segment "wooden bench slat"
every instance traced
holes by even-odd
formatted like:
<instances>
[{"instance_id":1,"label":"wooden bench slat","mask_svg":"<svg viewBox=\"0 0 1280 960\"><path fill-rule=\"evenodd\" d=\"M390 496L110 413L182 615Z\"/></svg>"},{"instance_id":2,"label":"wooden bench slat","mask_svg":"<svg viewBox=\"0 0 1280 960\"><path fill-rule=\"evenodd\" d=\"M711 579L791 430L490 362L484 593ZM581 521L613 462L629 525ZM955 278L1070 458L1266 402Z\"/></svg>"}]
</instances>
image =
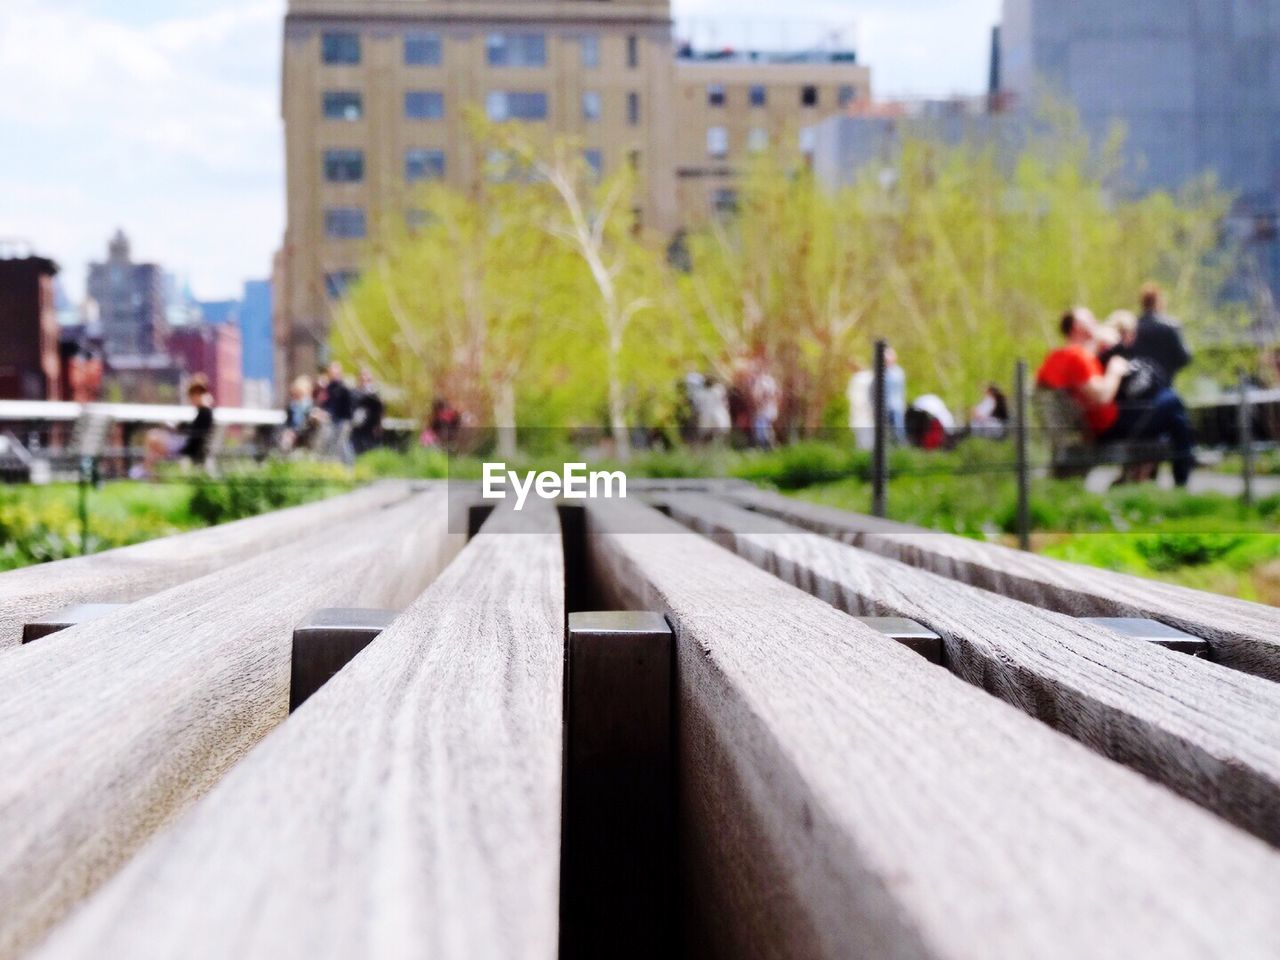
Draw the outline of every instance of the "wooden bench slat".
<instances>
[{"instance_id":1,"label":"wooden bench slat","mask_svg":"<svg viewBox=\"0 0 1280 960\"><path fill-rule=\"evenodd\" d=\"M694 955L733 957L956 957L1013 958L1272 956L1280 926L1272 892L1280 881L1280 855L1264 843L951 675L847 616L670 521L651 516L644 534L634 505L589 506L588 552L613 604L666 611L677 636L679 838Z\"/></svg>"},{"instance_id":2,"label":"wooden bench slat","mask_svg":"<svg viewBox=\"0 0 1280 960\"><path fill-rule=\"evenodd\" d=\"M1011 548L866 517L765 492L736 489L726 494L735 501L757 511L923 569L1034 605L1078 617L1142 617L1161 621L1209 641L1213 661L1268 679L1280 681L1280 609L1246 601L1023 552Z\"/></svg>"},{"instance_id":3,"label":"wooden bench slat","mask_svg":"<svg viewBox=\"0 0 1280 960\"><path fill-rule=\"evenodd\" d=\"M0 653L20 644L23 625L40 617L79 602L130 602L204 575L342 521L408 498L412 487L404 481L381 482L352 493L256 517L76 558L0 573Z\"/></svg>"},{"instance_id":4,"label":"wooden bench slat","mask_svg":"<svg viewBox=\"0 0 1280 960\"><path fill-rule=\"evenodd\" d=\"M330 604L401 608L419 594L461 546L461 537L448 534L446 494L440 489L320 531L291 545L133 603L118 613L61 632L0 656L0 833L0 958L13 957L116 870L143 841L199 796L287 714L292 628L313 609Z\"/></svg>"},{"instance_id":5,"label":"wooden bench slat","mask_svg":"<svg viewBox=\"0 0 1280 960\"><path fill-rule=\"evenodd\" d=\"M157 839L51 938L38 957L259 958L272 960L401 956L553 960L557 953L564 641L563 564L555 512L530 506L523 514L498 513L425 594L234 769L189 815Z\"/></svg>"},{"instance_id":6,"label":"wooden bench slat","mask_svg":"<svg viewBox=\"0 0 1280 960\"><path fill-rule=\"evenodd\" d=\"M707 535L763 569L855 616L896 615L919 621L942 636L950 671L1114 759L1126 764L1271 843L1280 845L1280 685L1114 633L1110 630L1002 597L699 495L664 497L673 518Z\"/></svg>"}]
</instances>

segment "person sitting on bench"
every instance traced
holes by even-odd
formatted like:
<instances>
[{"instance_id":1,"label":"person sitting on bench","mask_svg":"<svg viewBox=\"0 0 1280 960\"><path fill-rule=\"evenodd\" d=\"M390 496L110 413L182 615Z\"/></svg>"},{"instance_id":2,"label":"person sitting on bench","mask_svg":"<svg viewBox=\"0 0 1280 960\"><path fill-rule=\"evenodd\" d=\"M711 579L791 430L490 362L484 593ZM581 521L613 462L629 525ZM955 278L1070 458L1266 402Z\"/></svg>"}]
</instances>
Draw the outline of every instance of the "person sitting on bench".
<instances>
[{"instance_id":1,"label":"person sitting on bench","mask_svg":"<svg viewBox=\"0 0 1280 960\"><path fill-rule=\"evenodd\" d=\"M1173 468L1175 483L1181 487L1186 485L1194 462L1190 420L1182 401L1171 389L1164 387L1140 403L1122 404L1117 401L1131 364L1122 356L1112 356L1105 368L1098 354L1101 343L1098 324L1092 313L1084 308L1076 308L1062 315L1061 330L1066 343L1049 354L1037 374L1037 384L1048 389L1065 391L1079 404L1096 442L1100 444L1168 439L1173 449Z\"/></svg>"}]
</instances>

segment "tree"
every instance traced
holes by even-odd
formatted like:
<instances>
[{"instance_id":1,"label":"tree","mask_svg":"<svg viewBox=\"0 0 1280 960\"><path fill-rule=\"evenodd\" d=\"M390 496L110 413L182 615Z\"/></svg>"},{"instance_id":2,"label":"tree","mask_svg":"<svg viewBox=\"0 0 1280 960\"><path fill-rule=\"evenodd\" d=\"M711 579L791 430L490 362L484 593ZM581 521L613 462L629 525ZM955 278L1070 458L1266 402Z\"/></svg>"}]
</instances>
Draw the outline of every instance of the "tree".
<instances>
[{"instance_id":1,"label":"tree","mask_svg":"<svg viewBox=\"0 0 1280 960\"><path fill-rule=\"evenodd\" d=\"M535 181L547 184L558 201L543 225L550 235L557 237L580 261L589 282L604 349L608 423L618 457L625 461L631 454L630 434L632 398L628 396L626 347L636 321L644 312L655 310L662 285L663 264L652 243L646 243L635 223L636 181L633 169L625 167L595 186L579 142L565 137L539 143L525 127L489 126L488 135L532 174ZM642 349L654 355L655 342L647 341Z\"/></svg>"}]
</instances>

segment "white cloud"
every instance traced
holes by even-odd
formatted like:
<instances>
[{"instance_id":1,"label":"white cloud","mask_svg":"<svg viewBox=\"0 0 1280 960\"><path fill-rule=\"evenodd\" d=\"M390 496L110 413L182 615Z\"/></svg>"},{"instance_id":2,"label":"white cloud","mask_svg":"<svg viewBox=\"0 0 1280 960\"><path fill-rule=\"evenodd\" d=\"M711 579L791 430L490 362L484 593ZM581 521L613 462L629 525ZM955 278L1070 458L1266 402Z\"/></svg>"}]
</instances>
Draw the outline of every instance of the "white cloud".
<instances>
[{"instance_id":1,"label":"white cloud","mask_svg":"<svg viewBox=\"0 0 1280 960\"><path fill-rule=\"evenodd\" d=\"M190 274L200 296L233 294L243 277L266 275L282 232L282 153L276 84L283 3L241 0L211 14L138 26L39 0L6 0L0 9L0 124L22 148L0 152L0 181L19 188L6 190L0 202L0 234L24 236L64 264L68 292L79 297L85 261L102 255L108 235L119 224L134 236L136 254Z\"/></svg>"},{"instance_id":2,"label":"white cloud","mask_svg":"<svg viewBox=\"0 0 1280 960\"><path fill-rule=\"evenodd\" d=\"M285 0L0 0L0 185L0 237L23 237L62 263L68 293L81 296L85 263L102 256L108 236L120 225L132 235L136 254L190 275L198 295L209 298L232 295L243 278L266 275L283 230L283 152L279 108L279 49ZM997 19L1000 0L793 0L782 8L775 0L674 0L677 23L698 26L698 41L707 42L706 24L714 19L721 42L763 46L810 44L825 32L839 29L871 67L877 94L974 92L984 83L989 26Z\"/></svg>"}]
</instances>

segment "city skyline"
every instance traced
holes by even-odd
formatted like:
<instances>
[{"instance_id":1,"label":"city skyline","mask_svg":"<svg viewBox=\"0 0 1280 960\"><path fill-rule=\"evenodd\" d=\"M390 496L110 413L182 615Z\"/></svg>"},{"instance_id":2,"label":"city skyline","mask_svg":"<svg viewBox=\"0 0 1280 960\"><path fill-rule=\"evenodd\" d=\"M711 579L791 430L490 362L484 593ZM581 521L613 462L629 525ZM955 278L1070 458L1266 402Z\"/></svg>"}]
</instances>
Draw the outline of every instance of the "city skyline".
<instances>
[{"instance_id":1,"label":"city skyline","mask_svg":"<svg viewBox=\"0 0 1280 960\"><path fill-rule=\"evenodd\" d=\"M126 7L103 0L9 0L0 7L0 82L8 95L0 105L0 122L25 149L0 155L0 177L12 186L0 207L0 236L22 238L63 267L62 282L72 300L82 297L87 263L101 256L114 229L123 228L133 238L139 259L152 260L189 279L200 299L234 296L245 279L267 276L283 231L284 163L279 105L279 50L284 0L135 0ZM789 34L793 46L818 34L817 24L839 29L873 71L875 95L942 95L983 89L990 26L998 19L999 0L864 0L797 0L791 30L777 30L776 5L757 0L674 0L675 18L700 44L778 41Z\"/></svg>"}]
</instances>

